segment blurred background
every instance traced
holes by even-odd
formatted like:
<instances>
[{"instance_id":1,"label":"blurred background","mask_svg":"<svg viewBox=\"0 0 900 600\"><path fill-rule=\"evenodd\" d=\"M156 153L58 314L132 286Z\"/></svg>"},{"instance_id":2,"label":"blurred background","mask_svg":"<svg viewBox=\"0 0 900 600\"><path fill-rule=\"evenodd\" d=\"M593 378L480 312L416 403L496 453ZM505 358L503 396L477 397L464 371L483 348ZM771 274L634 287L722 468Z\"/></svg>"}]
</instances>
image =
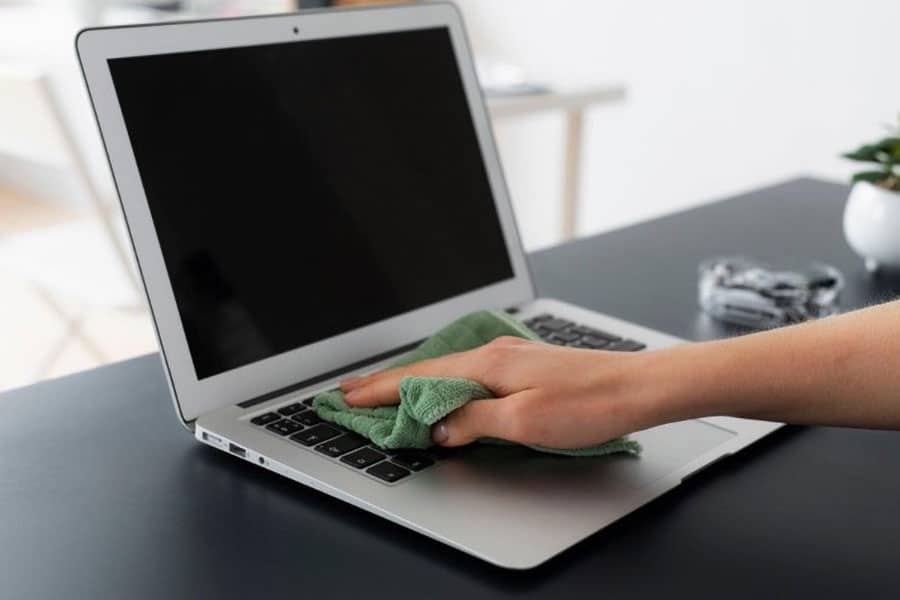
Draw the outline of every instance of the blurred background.
<instances>
[{"instance_id":1,"label":"blurred background","mask_svg":"<svg viewBox=\"0 0 900 600\"><path fill-rule=\"evenodd\" d=\"M800 174L844 181L854 167L837 156L895 123L900 87L891 59L900 7L896 0L818 0L456 0L466 20L490 108L504 167L526 246L530 250L619 227ZM317 0L43 0L21 1L0 0L0 340L0 390L154 351L156 342L132 264L108 168L74 55L74 34L85 26L266 13L357 2Z\"/></svg>"}]
</instances>

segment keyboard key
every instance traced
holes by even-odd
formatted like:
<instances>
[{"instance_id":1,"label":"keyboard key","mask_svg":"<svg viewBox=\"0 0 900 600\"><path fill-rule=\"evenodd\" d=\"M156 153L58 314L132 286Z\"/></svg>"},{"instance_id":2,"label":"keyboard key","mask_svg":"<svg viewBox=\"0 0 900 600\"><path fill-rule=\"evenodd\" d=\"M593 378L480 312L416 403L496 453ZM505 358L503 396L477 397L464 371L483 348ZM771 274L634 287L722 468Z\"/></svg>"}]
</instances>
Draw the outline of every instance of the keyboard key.
<instances>
[{"instance_id":1,"label":"keyboard key","mask_svg":"<svg viewBox=\"0 0 900 600\"><path fill-rule=\"evenodd\" d=\"M611 351L628 352L638 351L647 348L645 344L629 339L625 339L620 341L614 342L604 348Z\"/></svg>"},{"instance_id":2,"label":"keyboard key","mask_svg":"<svg viewBox=\"0 0 900 600\"><path fill-rule=\"evenodd\" d=\"M543 314L524 321L541 339L552 344L587 349L603 349L612 351L629 352L637 351L647 348L645 344L632 340L592 327L576 324L570 321L547 314Z\"/></svg>"},{"instance_id":3,"label":"keyboard key","mask_svg":"<svg viewBox=\"0 0 900 600\"><path fill-rule=\"evenodd\" d=\"M347 434L331 440L319 445L315 449L320 452L332 457L337 457L366 445L369 441L355 434Z\"/></svg>"},{"instance_id":4,"label":"keyboard key","mask_svg":"<svg viewBox=\"0 0 900 600\"><path fill-rule=\"evenodd\" d=\"M560 331L574 325L574 323L570 321L554 317L550 319L540 322L540 326L541 328L553 331Z\"/></svg>"},{"instance_id":5,"label":"keyboard key","mask_svg":"<svg viewBox=\"0 0 900 600\"><path fill-rule=\"evenodd\" d=\"M278 409L278 413L285 416L289 416L300 411L304 409L303 404L296 402L285 406Z\"/></svg>"},{"instance_id":6,"label":"keyboard key","mask_svg":"<svg viewBox=\"0 0 900 600\"><path fill-rule=\"evenodd\" d=\"M552 336L553 338L561 340L567 343L577 340L581 337L579 334L566 330L568 331L561 331L555 332Z\"/></svg>"},{"instance_id":7,"label":"keyboard key","mask_svg":"<svg viewBox=\"0 0 900 600\"><path fill-rule=\"evenodd\" d=\"M290 439L306 446L312 446L338 436L341 432L331 426L324 424L319 424L306 430L291 436Z\"/></svg>"},{"instance_id":8,"label":"keyboard key","mask_svg":"<svg viewBox=\"0 0 900 600\"><path fill-rule=\"evenodd\" d=\"M610 344L610 340L605 338L592 335L586 335L580 340L590 347L596 349L604 348Z\"/></svg>"},{"instance_id":9,"label":"keyboard key","mask_svg":"<svg viewBox=\"0 0 900 600\"><path fill-rule=\"evenodd\" d=\"M386 455L371 448L363 448L351 454L348 454L340 458L341 461L356 468L364 468L376 463L385 459Z\"/></svg>"},{"instance_id":10,"label":"keyboard key","mask_svg":"<svg viewBox=\"0 0 900 600\"><path fill-rule=\"evenodd\" d=\"M566 346L575 348L586 349L598 349L592 345L586 343L582 340L577 340L572 342L567 343Z\"/></svg>"},{"instance_id":11,"label":"keyboard key","mask_svg":"<svg viewBox=\"0 0 900 600\"><path fill-rule=\"evenodd\" d=\"M391 457L404 451L406 449L396 448L381 448L373 443L368 446L372 449L385 454Z\"/></svg>"},{"instance_id":12,"label":"keyboard key","mask_svg":"<svg viewBox=\"0 0 900 600\"><path fill-rule=\"evenodd\" d=\"M459 453L464 452L467 447L451 447L435 446L428 449L431 457L438 461L447 459L459 454Z\"/></svg>"},{"instance_id":13,"label":"keyboard key","mask_svg":"<svg viewBox=\"0 0 900 600\"><path fill-rule=\"evenodd\" d=\"M535 329L540 327L542 321L534 319L530 319L523 321L523 324L532 329Z\"/></svg>"},{"instance_id":14,"label":"keyboard key","mask_svg":"<svg viewBox=\"0 0 900 600\"><path fill-rule=\"evenodd\" d=\"M605 331L594 328L581 325L578 325L571 330L583 336L588 336L605 340L608 342L621 340L622 338L614 334L609 333Z\"/></svg>"},{"instance_id":15,"label":"keyboard key","mask_svg":"<svg viewBox=\"0 0 900 600\"><path fill-rule=\"evenodd\" d=\"M313 396L302 401L302 404L307 405L305 406L311 407L314 399Z\"/></svg>"},{"instance_id":16,"label":"keyboard key","mask_svg":"<svg viewBox=\"0 0 900 600\"><path fill-rule=\"evenodd\" d=\"M549 320L553 318L552 314L543 313L529 319L528 321L533 323L537 323Z\"/></svg>"},{"instance_id":17,"label":"keyboard key","mask_svg":"<svg viewBox=\"0 0 900 600\"><path fill-rule=\"evenodd\" d=\"M268 412L270 413L265 413L251 419L251 423L261 426L271 423L280 419L280 416L272 412Z\"/></svg>"},{"instance_id":18,"label":"keyboard key","mask_svg":"<svg viewBox=\"0 0 900 600\"><path fill-rule=\"evenodd\" d=\"M419 471L432 465L436 462L428 456L422 453L408 450L404 450L394 455L391 460L395 463L413 471Z\"/></svg>"},{"instance_id":19,"label":"keyboard key","mask_svg":"<svg viewBox=\"0 0 900 600\"><path fill-rule=\"evenodd\" d=\"M531 329L541 338L546 340L549 337L554 333L553 331L539 327L534 327L536 328Z\"/></svg>"},{"instance_id":20,"label":"keyboard key","mask_svg":"<svg viewBox=\"0 0 900 600\"><path fill-rule=\"evenodd\" d=\"M302 429L302 426L295 422L288 419L283 419L279 421L268 425L265 428L280 435L285 436L293 434Z\"/></svg>"},{"instance_id":21,"label":"keyboard key","mask_svg":"<svg viewBox=\"0 0 900 600\"><path fill-rule=\"evenodd\" d=\"M292 418L296 421L306 426L313 426L318 424L322 422L322 420L314 411L310 410L304 412L300 414L294 415Z\"/></svg>"},{"instance_id":22,"label":"keyboard key","mask_svg":"<svg viewBox=\"0 0 900 600\"><path fill-rule=\"evenodd\" d=\"M366 472L385 481L391 483L399 480L409 475L411 472L403 468L388 461L385 461L368 469Z\"/></svg>"}]
</instances>

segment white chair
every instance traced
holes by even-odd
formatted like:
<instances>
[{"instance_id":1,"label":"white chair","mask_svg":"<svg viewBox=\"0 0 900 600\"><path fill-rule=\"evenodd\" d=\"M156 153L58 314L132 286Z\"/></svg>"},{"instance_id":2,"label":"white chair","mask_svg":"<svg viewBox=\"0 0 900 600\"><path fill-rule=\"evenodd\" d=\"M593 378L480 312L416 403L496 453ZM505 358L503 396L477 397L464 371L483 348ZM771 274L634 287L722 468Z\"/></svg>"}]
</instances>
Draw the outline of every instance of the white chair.
<instances>
[{"instance_id":1,"label":"white chair","mask_svg":"<svg viewBox=\"0 0 900 600\"><path fill-rule=\"evenodd\" d=\"M103 196L91 176L54 92L46 77L39 73L9 68L0 71L0 152L19 155L27 159L58 163L71 170L88 198L89 206L70 221L0 237L0 271L18 275L30 283L49 308L64 322L65 330L57 342L51 346L36 368L34 376L40 378L46 375L69 343L77 342L101 364L107 360L101 346L84 327L84 318L91 309L99 308L132 311L144 311L143 296L116 204ZM68 300L75 301L79 308L73 311Z\"/></svg>"}]
</instances>

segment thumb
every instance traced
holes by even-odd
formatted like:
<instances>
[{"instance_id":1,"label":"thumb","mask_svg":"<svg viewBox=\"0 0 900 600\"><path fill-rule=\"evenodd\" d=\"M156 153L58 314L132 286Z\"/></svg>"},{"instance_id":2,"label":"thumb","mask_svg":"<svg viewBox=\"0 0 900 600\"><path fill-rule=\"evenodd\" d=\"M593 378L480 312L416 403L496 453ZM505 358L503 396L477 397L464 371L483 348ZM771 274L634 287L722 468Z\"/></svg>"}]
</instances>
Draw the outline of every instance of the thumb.
<instances>
[{"instance_id":1,"label":"thumb","mask_svg":"<svg viewBox=\"0 0 900 600\"><path fill-rule=\"evenodd\" d=\"M503 438L506 430L508 420L505 416L508 404L502 399L482 399L471 401L452 412L443 419L432 426L432 439L435 444L448 447L458 446L468 444L480 438L487 437Z\"/></svg>"}]
</instances>

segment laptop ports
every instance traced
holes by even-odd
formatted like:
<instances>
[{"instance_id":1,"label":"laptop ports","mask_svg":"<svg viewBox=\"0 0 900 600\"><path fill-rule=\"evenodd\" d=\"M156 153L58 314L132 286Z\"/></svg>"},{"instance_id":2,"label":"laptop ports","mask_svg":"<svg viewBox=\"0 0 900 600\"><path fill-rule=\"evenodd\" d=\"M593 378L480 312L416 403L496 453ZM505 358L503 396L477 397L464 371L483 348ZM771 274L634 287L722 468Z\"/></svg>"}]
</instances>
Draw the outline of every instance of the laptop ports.
<instances>
[{"instance_id":1,"label":"laptop ports","mask_svg":"<svg viewBox=\"0 0 900 600\"><path fill-rule=\"evenodd\" d=\"M237 445L233 443L229 443L229 451L234 454L243 458L246 458L246 449Z\"/></svg>"}]
</instances>

